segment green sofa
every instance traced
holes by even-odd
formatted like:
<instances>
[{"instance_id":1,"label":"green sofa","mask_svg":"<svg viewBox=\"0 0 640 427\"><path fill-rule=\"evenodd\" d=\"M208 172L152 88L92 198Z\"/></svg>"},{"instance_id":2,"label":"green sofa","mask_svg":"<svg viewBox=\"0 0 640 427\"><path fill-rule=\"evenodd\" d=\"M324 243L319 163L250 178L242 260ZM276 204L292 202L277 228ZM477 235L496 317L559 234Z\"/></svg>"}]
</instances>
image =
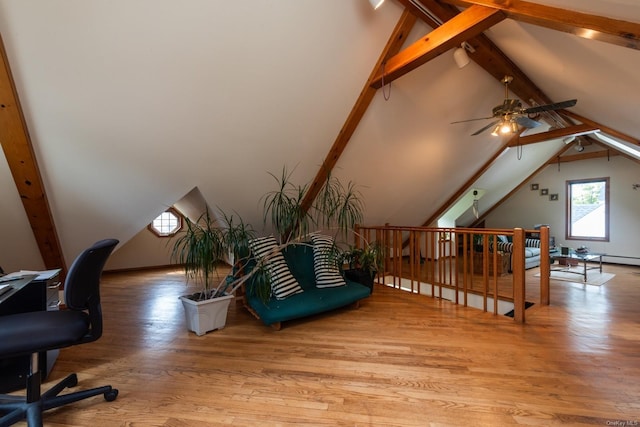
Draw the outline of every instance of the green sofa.
<instances>
[{"instance_id":1,"label":"green sofa","mask_svg":"<svg viewBox=\"0 0 640 427\"><path fill-rule=\"evenodd\" d=\"M304 291L279 300L272 296L267 303L260 300L251 290L253 283L250 277L246 284L243 302L250 312L260 319L265 324L279 330L282 322L318 314L353 304L358 306L360 300L369 296L372 291L368 287L345 278L346 285L337 287L323 288L316 287L316 280L314 270L314 257L311 245L300 244L288 246L282 252L292 274L297 280Z\"/></svg>"}]
</instances>

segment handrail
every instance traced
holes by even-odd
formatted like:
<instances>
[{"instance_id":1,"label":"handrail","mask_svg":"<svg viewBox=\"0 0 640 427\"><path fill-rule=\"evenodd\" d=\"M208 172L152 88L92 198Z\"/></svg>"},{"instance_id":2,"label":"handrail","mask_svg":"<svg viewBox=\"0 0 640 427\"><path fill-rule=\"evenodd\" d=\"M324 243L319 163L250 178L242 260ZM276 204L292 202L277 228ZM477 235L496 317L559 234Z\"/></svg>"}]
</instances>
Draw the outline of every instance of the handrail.
<instances>
[{"instance_id":1,"label":"handrail","mask_svg":"<svg viewBox=\"0 0 640 427\"><path fill-rule=\"evenodd\" d=\"M525 320L525 241L527 233L538 233L541 242L549 242L549 228L545 225L538 230L510 229L414 227L394 226L388 224L381 226L356 226L354 246L360 248L376 243L383 249L383 267L377 278L386 278L387 285L414 293L428 294L433 297L450 299L454 303L469 306L480 298L481 309L498 315L500 303L506 301L513 303L514 320L522 324ZM540 244L540 304L549 305L549 245ZM513 245L510 253L501 251L498 235L511 237ZM511 286L504 287L505 280L498 281L499 274L506 274L505 268L512 271Z\"/></svg>"}]
</instances>

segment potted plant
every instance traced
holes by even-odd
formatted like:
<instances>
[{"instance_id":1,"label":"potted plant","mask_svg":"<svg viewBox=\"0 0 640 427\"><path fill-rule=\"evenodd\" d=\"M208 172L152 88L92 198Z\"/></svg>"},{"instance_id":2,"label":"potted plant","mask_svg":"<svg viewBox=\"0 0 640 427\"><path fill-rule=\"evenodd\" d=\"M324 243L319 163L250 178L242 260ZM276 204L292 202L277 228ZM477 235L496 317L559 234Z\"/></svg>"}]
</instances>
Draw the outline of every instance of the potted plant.
<instances>
[{"instance_id":1,"label":"potted plant","mask_svg":"<svg viewBox=\"0 0 640 427\"><path fill-rule=\"evenodd\" d=\"M225 327L228 307L235 291L244 282L233 277L226 277L221 280L217 274L217 267L228 255L241 258L235 261L241 263L243 258L249 255L248 242L255 234L252 228L240 219L236 221L234 217L221 213L223 220L220 225L207 209L195 222L185 217L186 228L174 243L171 254L171 259L183 265L188 280L193 280L203 287L200 291L179 297L184 307L188 329L199 335Z\"/></svg>"},{"instance_id":2,"label":"potted plant","mask_svg":"<svg viewBox=\"0 0 640 427\"><path fill-rule=\"evenodd\" d=\"M377 241L372 243L366 243L363 248L350 247L343 255L344 263L349 265L349 269L344 270L346 278L368 286L373 292L373 283L377 272L382 269L383 261L383 249Z\"/></svg>"}]
</instances>

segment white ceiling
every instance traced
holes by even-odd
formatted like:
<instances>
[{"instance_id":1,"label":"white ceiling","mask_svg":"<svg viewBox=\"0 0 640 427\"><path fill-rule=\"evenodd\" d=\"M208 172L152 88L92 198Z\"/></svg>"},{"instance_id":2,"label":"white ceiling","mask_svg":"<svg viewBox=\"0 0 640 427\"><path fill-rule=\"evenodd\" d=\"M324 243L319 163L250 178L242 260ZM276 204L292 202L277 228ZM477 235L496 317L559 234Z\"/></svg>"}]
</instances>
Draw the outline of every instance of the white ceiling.
<instances>
[{"instance_id":1,"label":"white ceiling","mask_svg":"<svg viewBox=\"0 0 640 427\"><path fill-rule=\"evenodd\" d=\"M0 0L0 27L67 261L94 240L110 235L126 242L162 211L197 187L210 205L239 213L248 221L260 225L259 198L274 186L268 171L277 174L286 165L300 183L312 180L355 102L403 9L391 0L374 12L366 0L288 0L270 1L186 0L90 0ZM363 185L368 224L419 225L447 200L503 143L488 133L470 137L483 123L450 125L450 121L485 116L503 99L503 86L474 63L458 70L449 52L392 83L389 101L379 91L338 163L336 175ZM637 117L640 108L640 52L505 19L486 33L554 101L579 98L573 111L640 139ZM539 2L640 23L640 4L635 1L573 0ZM518 171L535 170L534 146L527 146L522 161L531 162ZM509 190L503 185L489 189L484 197L498 199ZM18 204L17 192L0 192L3 202ZM410 40L430 31L428 27L417 24ZM8 175L6 162L0 162L0 175L5 183Z\"/></svg>"}]
</instances>

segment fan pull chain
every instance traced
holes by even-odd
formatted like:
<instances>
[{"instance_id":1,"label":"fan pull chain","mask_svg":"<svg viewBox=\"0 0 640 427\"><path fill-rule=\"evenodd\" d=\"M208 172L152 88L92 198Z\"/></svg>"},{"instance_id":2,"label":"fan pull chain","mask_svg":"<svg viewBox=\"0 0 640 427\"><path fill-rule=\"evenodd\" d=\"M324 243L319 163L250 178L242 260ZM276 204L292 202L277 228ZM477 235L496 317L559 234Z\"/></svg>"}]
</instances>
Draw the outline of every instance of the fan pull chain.
<instances>
[{"instance_id":1,"label":"fan pull chain","mask_svg":"<svg viewBox=\"0 0 640 427\"><path fill-rule=\"evenodd\" d=\"M387 101L390 99L391 93L391 83L388 84L389 88L388 93L389 94L385 93L385 84L384 80L385 72L386 61L385 60L382 64L382 77L381 81L382 87L382 92L384 100Z\"/></svg>"},{"instance_id":2,"label":"fan pull chain","mask_svg":"<svg viewBox=\"0 0 640 427\"><path fill-rule=\"evenodd\" d=\"M516 149L517 147L516 153L517 151L517 160L521 160L522 158L523 150L523 146L520 142L519 136L518 138L518 143Z\"/></svg>"}]
</instances>

